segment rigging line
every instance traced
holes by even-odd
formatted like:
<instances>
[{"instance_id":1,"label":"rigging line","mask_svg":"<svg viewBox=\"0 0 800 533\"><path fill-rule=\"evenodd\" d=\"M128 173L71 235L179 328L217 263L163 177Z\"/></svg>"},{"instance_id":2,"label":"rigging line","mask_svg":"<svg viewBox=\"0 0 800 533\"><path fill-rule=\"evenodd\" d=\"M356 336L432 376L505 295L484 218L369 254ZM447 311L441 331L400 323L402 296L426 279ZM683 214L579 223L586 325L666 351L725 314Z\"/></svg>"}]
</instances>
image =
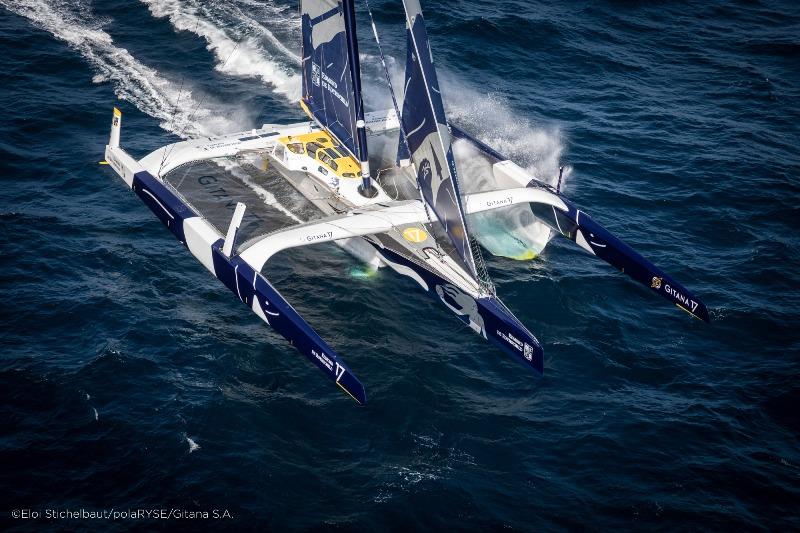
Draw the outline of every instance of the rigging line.
<instances>
[{"instance_id":1,"label":"rigging line","mask_svg":"<svg viewBox=\"0 0 800 533\"><path fill-rule=\"evenodd\" d=\"M368 0L364 0L370 19L371 25L378 49L380 58L398 122L402 141L404 144L409 155L411 154L407 136L402 123L402 118L396 96L390 76L378 34L372 11ZM415 180L416 187L418 191L423 198L423 204L429 224L433 225L433 221L431 217L427 203L424 200L419 182ZM431 234L438 250L443 253L438 241L431 231Z\"/></svg>"},{"instance_id":2,"label":"rigging line","mask_svg":"<svg viewBox=\"0 0 800 533\"><path fill-rule=\"evenodd\" d=\"M180 189L187 176L188 176L190 172L190 168L185 168L187 169L184 169L183 175L180 180L175 186L176 189ZM159 169L159 176L160 174L160 167Z\"/></svg>"},{"instance_id":3,"label":"rigging line","mask_svg":"<svg viewBox=\"0 0 800 533\"><path fill-rule=\"evenodd\" d=\"M208 94L206 93L194 107L192 114L188 116L187 120L183 128L178 135L183 138L186 130L193 121L200 108L207 98ZM237 42L233 49L221 66L218 68L222 72L227 63L238 49L241 42ZM177 143L173 143L165 153L164 160L162 163L163 166ZM160 176L161 167L158 172Z\"/></svg>"},{"instance_id":4,"label":"rigging line","mask_svg":"<svg viewBox=\"0 0 800 533\"><path fill-rule=\"evenodd\" d=\"M175 123L175 118L178 112L179 108L179 104L181 99L183 95L183 87L186 79L185 74L181 76L181 82L179 87L178 96L175 103L173 107L172 121ZM166 162L168 156L172 149L165 149L163 153L162 160L159 166L158 175L161 176L161 172ZM200 20L198 18L195 27L194 32L196 35L198 29Z\"/></svg>"},{"instance_id":5,"label":"rigging line","mask_svg":"<svg viewBox=\"0 0 800 533\"><path fill-rule=\"evenodd\" d=\"M182 75L179 87L178 96L174 105L173 106L173 112L171 118L174 124L175 118L178 112L180 100L182 97L183 88L185 81L185 75ZM159 166L158 173L159 177L161 175L161 171L165 164L167 156L167 150L164 150L161 162Z\"/></svg>"},{"instance_id":6,"label":"rigging line","mask_svg":"<svg viewBox=\"0 0 800 533\"><path fill-rule=\"evenodd\" d=\"M380 58L382 64L388 87L392 100L394 109L398 120L400 131L403 137L403 141L407 149L411 154L408 144L401 118L400 110L398 105L396 95L391 80L378 34L369 2L369 0L364 0L370 19L373 32L379 52Z\"/></svg>"}]
</instances>

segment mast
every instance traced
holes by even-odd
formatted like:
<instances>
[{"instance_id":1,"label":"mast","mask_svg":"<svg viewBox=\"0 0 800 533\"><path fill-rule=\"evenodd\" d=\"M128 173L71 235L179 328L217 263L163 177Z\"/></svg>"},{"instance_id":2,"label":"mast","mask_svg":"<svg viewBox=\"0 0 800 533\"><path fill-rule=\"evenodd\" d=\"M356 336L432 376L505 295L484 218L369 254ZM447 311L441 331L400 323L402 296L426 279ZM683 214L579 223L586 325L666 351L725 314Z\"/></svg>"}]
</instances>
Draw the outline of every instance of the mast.
<instances>
[{"instance_id":1,"label":"mast","mask_svg":"<svg viewBox=\"0 0 800 533\"><path fill-rule=\"evenodd\" d=\"M351 67L350 72L352 80L352 90L356 116L356 129L358 153L362 175L362 184L358 191L365 197L374 197L378 191L372 187L369 164L363 101L361 85L360 65L354 0L343 0L343 6L346 32L348 41L348 57Z\"/></svg>"},{"instance_id":2,"label":"mast","mask_svg":"<svg viewBox=\"0 0 800 533\"><path fill-rule=\"evenodd\" d=\"M300 0L302 35L302 91L301 107L349 152L361 165L362 183L359 189L362 195L372 198L378 192L371 182L364 115L354 0Z\"/></svg>"}]
</instances>

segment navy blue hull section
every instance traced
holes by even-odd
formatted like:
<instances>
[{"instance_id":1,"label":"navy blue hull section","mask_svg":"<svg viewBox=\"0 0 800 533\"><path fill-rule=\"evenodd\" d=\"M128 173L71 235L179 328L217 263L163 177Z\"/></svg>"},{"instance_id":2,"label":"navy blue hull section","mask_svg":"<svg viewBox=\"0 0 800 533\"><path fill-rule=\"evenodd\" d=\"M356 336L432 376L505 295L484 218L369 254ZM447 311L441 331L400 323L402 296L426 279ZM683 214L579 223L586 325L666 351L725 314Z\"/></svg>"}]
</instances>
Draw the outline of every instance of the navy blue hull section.
<instances>
[{"instance_id":1,"label":"navy blue hull section","mask_svg":"<svg viewBox=\"0 0 800 533\"><path fill-rule=\"evenodd\" d=\"M455 313L458 318L482 336L495 344L518 361L539 374L543 374L543 349L533 334L495 297L473 298L446 280L400 255L392 251L375 245L379 253L390 262L397 263L412 269L424 280L428 288L427 292Z\"/></svg>"},{"instance_id":2,"label":"navy blue hull section","mask_svg":"<svg viewBox=\"0 0 800 533\"><path fill-rule=\"evenodd\" d=\"M252 309L255 303L266 318L268 324L285 338L332 380L361 404L366 404L366 396L364 387L341 359L264 277L254 271L251 266L237 256L229 259L222 252L223 241L221 239L212 247L215 275L246 305Z\"/></svg>"},{"instance_id":3,"label":"navy blue hull section","mask_svg":"<svg viewBox=\"0 0 800 533\"><path fill-rule=\"evenodd\" d=\"M200 216L188 206L159 180L154 177L147 171L135 174L132 185L132 189L139 197L182 244L186 243L183 227L183 221L187 218Z\"/></svg>"},{"instance_id":4,"label":"navy blue hull section","mask_svg":"<svg viewBox=\"0 0 800 533\"><path fill-rule=\"evenodd\" d=\"M365 389L349 368L268 281L237 256L228 259L222 252L223 239L219 239L211 247L215 276L238 297L240 301L253 310L258 309L269 325L285 338L341 388L362 405L366 403ZM199 216L176 195L160 181L147 172L140 172L135 175L132 188L142 200L182 243L186 243L182 222L187 218Z\"/></svg>"},{"instance_id":5,"label":"navy blue hull section","mask_svg":"<svg viewBox=\"0 0 800 533\"><path fill-rule=\"evenodd\" d=\"M485 336L506 352L511 355L519 362L543 375L544 367L544 356L543 349L536 338L527 329L502 303L498 298L483 298L476 300L479 306L480 313L484 320Z\"/></svg>"},{"instance_id":6,"label":"navy blue hull section","mask_svg":"<svg viewBox=\"0 0 800 533\"><path fill-rule=\"evenodd\" d=\"M644 285L690 314L706 322L711 320L706 306L695 295L674 279L634 250L584 213L580 212L576 217L578 221L578 225L595 255L604 260L632 278ZM576 209L569 203L570 209Z\"/></svg>"}]
</instances>

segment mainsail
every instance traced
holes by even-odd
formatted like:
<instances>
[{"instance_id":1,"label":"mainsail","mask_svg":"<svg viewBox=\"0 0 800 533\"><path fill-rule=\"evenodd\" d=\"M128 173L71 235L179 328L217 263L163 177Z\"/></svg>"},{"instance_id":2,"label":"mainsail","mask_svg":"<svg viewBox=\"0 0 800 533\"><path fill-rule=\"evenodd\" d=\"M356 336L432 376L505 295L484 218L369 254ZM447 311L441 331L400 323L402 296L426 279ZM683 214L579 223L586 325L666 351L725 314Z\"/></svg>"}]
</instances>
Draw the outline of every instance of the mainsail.
<instances>
[{"instance_id":1,"label":"mainsail","mask_svg":"<svg viewBox=\"0 0 800 533\"><path fill-rule=\"evenodd\" d=\"M403 0L407 19L408 55L405 80L405 91L401 121L405 138L404 143L401 135L401 147L397 158L404 159L408 151L417 173L417 178L424 200L432 209L470 273L477 278L476 264L469 241L461 199L456 168L451 145L451 136L444 111L443 103L420 5L418 0Z\"/></svg>"},{"instance_id":2,"label":"mainsail","mask_svg":"<svg viewBox=\"0 0 800 533\"><path fill-rule=\"evenodd\" d=\"M361 89L360 71L353 0L301 0L302 48L302 105L311 116L361 162L363 176L367 187L369 177L368 156Z\"/></svg>"}]
</instances>

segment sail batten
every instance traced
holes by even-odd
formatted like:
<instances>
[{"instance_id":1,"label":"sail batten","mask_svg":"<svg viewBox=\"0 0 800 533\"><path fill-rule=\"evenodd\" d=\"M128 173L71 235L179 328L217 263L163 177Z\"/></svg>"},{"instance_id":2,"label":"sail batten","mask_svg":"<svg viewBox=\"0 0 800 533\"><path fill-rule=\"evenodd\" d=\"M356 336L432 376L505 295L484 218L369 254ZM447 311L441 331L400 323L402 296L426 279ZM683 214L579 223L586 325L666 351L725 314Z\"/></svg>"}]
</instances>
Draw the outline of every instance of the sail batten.
<instances>
[{"instance_id":1,"label":"sail batten","mask_svg":"<svg viewBox=\"0 0 800 533\"><path fill-rule=\"evenodd\" d=\"M478 276L476 264L470 244L458 182L458 176L452 149L450 132L445 115L441 92L433 61L426 29L418 0L403 0L407 21L407 40L408 54L406 68L405 93L401 118L405 140L401 139L398 155L398 161L409 155L415 167L418 183L424 200L438 218L461 260L474 278Z\"/></svg>"}]
</instances>

